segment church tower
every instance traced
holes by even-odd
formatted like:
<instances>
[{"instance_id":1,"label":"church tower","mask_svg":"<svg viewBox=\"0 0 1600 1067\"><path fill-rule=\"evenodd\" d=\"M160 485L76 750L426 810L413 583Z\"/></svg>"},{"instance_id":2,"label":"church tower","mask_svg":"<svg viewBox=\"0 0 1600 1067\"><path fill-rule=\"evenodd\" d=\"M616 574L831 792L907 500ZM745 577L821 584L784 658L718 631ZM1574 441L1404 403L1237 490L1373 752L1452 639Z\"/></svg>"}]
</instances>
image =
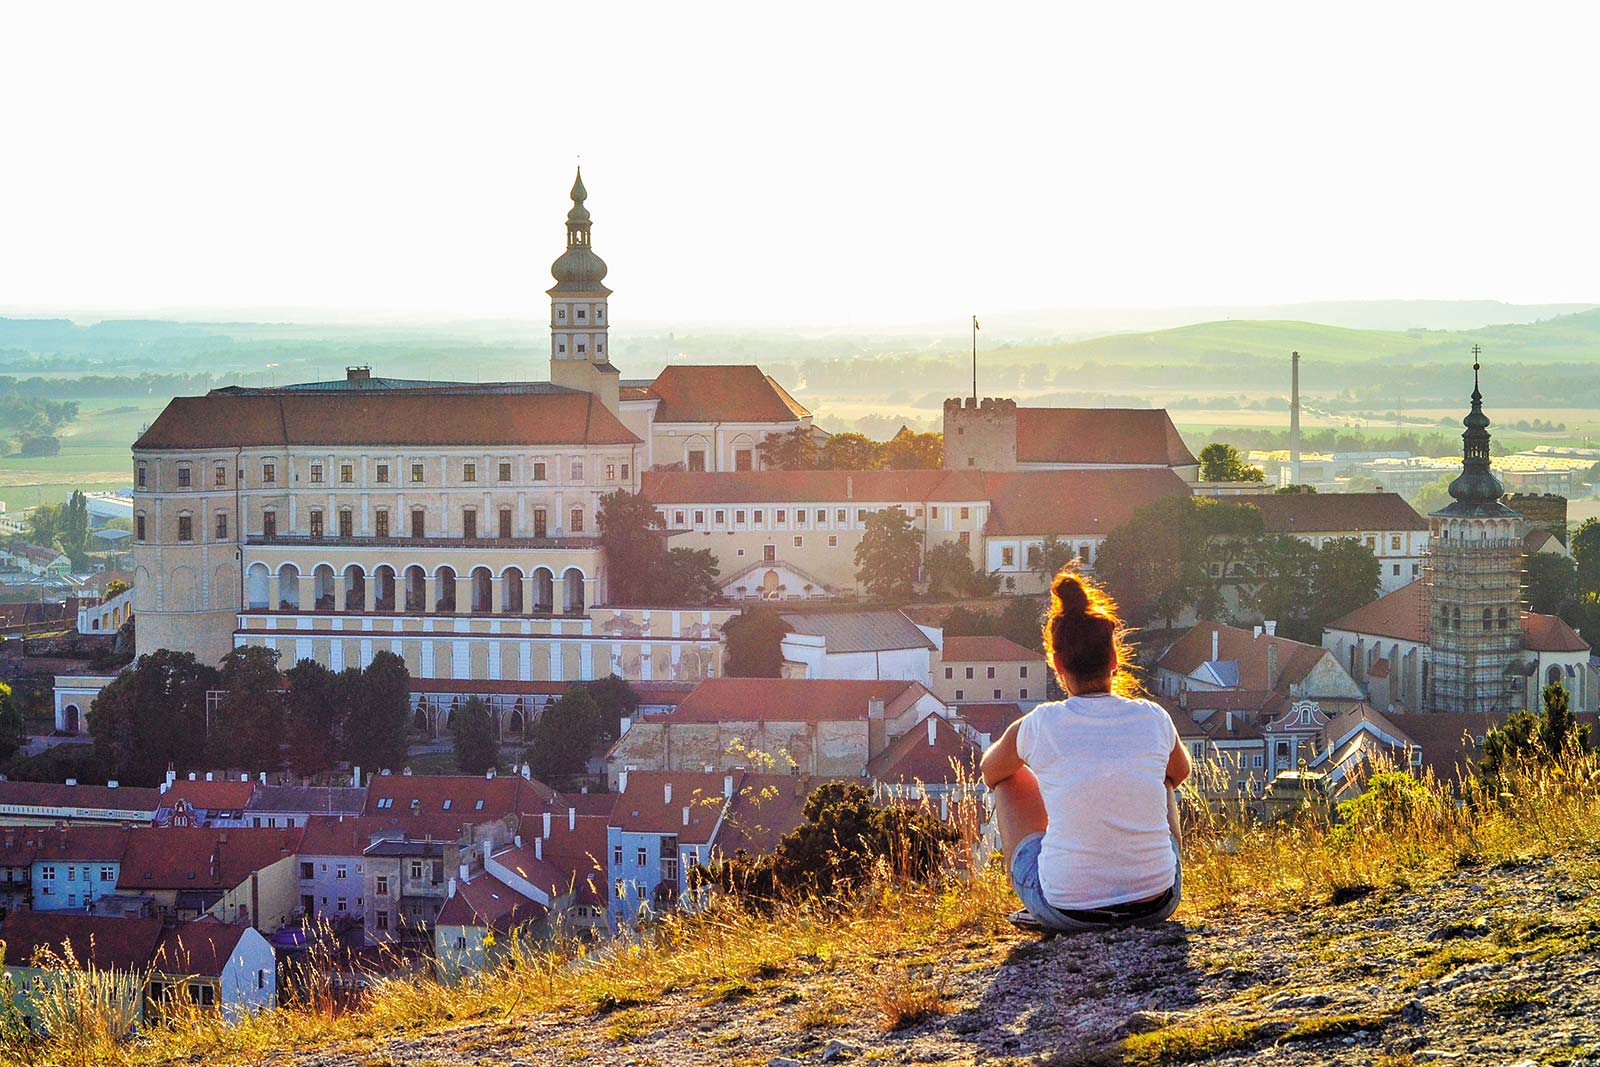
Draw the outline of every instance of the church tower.
<instances>
[{"instance_id":1,"label":"church tower","mask_svg":"<svg viewBox=\"0 0 1600 1067\"><path fill-rule=\"evenodd\" d=\"M1474 384L1469 412L1463 420L1463 472L1448 487L1453 502L1430 516L1431 541L1428 567L1431 655L1430 706L1434 711L1463 712L1506 711L1520 705L1523 679L1516 672L1522 646L1521 609L1522 517L1502 502L1503 488L1490 470L1490 421L1483 412L1478 379L1480 349L1474 345Z\"/></svg>"},{"instance_id":2,"label":"church tower","mask_svg":"<svg viewBox=\"0 0 1600 1067\"><path fill-rule=\"evenodd\" d=\"M550 268L557 284L547 291L551 299L551 381L557 385L595 394L615 414L619 408L619 371L609 363L607 332L608 323L607 300L611 292L603 283L608 267L591 248L591 216L585 205L587 194L582 181L580 168L570 194L573 205L567 216L567 247Z\"/></svg>"}]
</instances>

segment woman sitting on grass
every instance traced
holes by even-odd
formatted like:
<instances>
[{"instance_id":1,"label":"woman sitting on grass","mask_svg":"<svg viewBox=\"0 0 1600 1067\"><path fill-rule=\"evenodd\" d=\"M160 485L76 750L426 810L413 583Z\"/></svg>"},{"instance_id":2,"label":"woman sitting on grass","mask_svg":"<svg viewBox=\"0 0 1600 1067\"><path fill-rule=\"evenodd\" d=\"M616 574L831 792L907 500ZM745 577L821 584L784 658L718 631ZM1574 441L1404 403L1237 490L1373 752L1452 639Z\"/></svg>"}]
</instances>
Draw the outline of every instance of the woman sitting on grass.
<instances>
[{"instance_id":1,"label":"woman sitting on grass","mask_svg":"<svg viewBox=\"0 0 1600 1067\"><path fill-rule=\"evenodd\" d=\"M1026 910L1012 917L1018 924L1067 931L1162 923L1176 910L1181 892L1180 831L1174 791L1192 771L1188 755L1168 714L1157 704L1117 693L1136 689L1131 677L1122 672L1121 625L1110 597L1070 569L1056 575L1044 635L1045 652L1068 698L1039 705L1009 727L982 757L981 772L993 795L1001 839L1014 887Z\"/></svg>"}]
</instances>

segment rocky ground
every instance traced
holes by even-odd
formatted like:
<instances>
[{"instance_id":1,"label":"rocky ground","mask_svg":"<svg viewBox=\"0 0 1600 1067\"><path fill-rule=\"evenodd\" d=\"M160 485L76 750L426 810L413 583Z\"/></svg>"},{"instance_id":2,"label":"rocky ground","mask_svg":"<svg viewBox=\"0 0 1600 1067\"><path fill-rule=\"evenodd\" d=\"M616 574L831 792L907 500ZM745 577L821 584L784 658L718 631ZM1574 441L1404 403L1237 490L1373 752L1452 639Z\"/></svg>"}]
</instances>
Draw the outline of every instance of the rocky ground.
<instances>
[{"instance_id":1,"label":"rocky ground","mask_svg":"<svg viewBox=\"0 0 1600 1067\"><path fill-rule=\"evenodd\" d=\"M920 954L881 958L869 968L811 957L732 987L671 994L656 1002L595 1013L527 1016L270 1060L295 1067L435 1067L483 1063L604 1067L722 1064L786 1067L856 1061L908 1064L1073 1065L1194 1063L1311 1065L1414 1064L1600 1067L1600 849L1599 845L1586 853L1512 866L1464 868L1423 889L1345 894L1354 899L1309 901L1301 914L1169 923L1160 929L1081 935L1044 942L1029 936L932 946Z\"/></svg>"}]
</instances>

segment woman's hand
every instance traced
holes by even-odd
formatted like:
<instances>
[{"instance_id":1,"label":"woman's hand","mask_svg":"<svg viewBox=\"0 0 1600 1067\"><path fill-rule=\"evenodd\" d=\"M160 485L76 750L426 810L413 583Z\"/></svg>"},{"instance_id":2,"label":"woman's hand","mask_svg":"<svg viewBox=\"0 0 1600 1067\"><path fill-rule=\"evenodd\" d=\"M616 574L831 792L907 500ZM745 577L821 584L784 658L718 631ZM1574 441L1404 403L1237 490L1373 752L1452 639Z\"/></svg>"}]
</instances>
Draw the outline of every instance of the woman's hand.
<instances>
[{"instance_id":1,"label":"woman's hand","mask_svg":"<svg viewBox=\"0 0 1600 1067\"><path fill-rule=\"evenodd\" d=\"M1011 723L999 739L993 743L983 755L980 764L980 772L987 786L992 788L1012 776L1025 765L1017 749L1017 733L1021 719Z\"/></svg>"}]
</instances>

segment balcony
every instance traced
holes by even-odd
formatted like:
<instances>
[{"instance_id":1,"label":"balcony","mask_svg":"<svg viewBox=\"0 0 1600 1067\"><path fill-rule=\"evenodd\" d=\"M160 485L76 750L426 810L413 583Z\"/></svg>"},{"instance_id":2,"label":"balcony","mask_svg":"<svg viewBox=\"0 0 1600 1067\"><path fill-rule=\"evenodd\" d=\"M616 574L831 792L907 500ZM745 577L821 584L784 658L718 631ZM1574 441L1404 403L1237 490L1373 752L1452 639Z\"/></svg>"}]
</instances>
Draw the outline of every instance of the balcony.
<instances>
[{"instance_id":1,"label":"balcony","mask_svg":"<svg viewBox=\"0 0 1600 1067\"><path fill-rule=\"evenodd\" d=\"M441 549L454 548L532 550L592 550L601 548L601 538L582 536L490 538L438 537L391 537L293 534L265 535L254 533L246 536L245 544L254 547L283 547L406 548Z\"/></svg>"}]
</instances>

